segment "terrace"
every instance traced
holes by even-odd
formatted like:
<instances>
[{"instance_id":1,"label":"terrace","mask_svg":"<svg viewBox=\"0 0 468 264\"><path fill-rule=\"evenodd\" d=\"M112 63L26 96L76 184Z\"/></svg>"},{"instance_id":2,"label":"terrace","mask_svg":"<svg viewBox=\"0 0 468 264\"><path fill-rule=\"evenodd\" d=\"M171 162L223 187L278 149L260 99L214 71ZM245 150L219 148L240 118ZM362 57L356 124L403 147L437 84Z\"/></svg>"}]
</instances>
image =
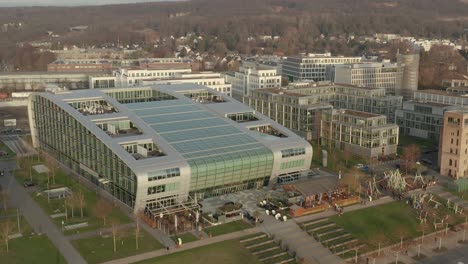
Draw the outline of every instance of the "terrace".
<instances>
[{"instance_id":1,"label":"terrace","mask_svg":"<svg viewBox=\"0 0 468 264\"><path fill-rule=\"evenodd\" d=\"M272 136L280 138L287 138L287 135L284 134L269 125L262 125L264 126L251 127L250 130L253 131L269 136Z\"/></svg>"},{"instance_id":2,"label":"terrace","mask_svg":"<svg viewBox=\"0 0 468 264\"><path fill-rule=\"evenodd\" d=\"M223 103L227 101L221 96L215 94L207 90L200 90L196 91L190 91L186 93L184 93L184 95L192 100L202 104L203 104Z\"/></svg>"},{"instance_id":3,"label":"terrace","mask_svg":"<svg viewBox=\"0 0 468 264\"><path fill-rule=\"evenodd\" d=\"M159 149L155 143L151 141L150 142L146 141L144 142L136 142L121 144L122 147L137 160L166 156L166 155L163 151Z\"/></svg>"},{"instance_id":4,"label":"terrace","mask_svg":"<svg viewBox=\"0 0 468 264\"><path fill-rule=\"evenodd\" d=\"M134 125L134 123L127 119L123 119L125 120L103 120L95 121L96 125L110 136L110 137L115 138L133 136L142 134L142 132L139 128Z\"/></svg>"},{"instance_id":5,"label":"terrace","mask_svg":"<svg viewBox=\"0 0 468 264\"><path fill-rule=\"evenodd\" d=\"M91 115L105 114L116 113L118 112L115 107L105 100L103 99L89 99L91 100L72 101L68 102L68 104L77 110L82 114L86 116Z\"/></svg>"}]
</instances>

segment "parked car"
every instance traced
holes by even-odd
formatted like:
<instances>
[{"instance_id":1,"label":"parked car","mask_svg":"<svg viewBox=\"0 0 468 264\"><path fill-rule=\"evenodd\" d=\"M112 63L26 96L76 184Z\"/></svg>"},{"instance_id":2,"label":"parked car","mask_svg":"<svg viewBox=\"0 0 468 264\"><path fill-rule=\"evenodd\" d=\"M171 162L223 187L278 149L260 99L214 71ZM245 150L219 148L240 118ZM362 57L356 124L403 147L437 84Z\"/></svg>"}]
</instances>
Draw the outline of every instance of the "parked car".
<instances>
[{"instance_id":1,"label":"parked car","mask_svg":"<svg viewBox=\"0 0 468 264\"><path fill-rule=\"evenodd\" d=\"M421 162L427 165L433 165L433 162L431 160L427 159L421 159Z\"/></svg>"},{"instance_id":2,"label":"parked car","mask_svg":"<svg viewBox=\"0 0 468 264\"><path fill-rule=\"evenodd\" d=\"M364 167L364 165L362 164L357 164L353 167L360 169Z\"/></svg>"},{"instance_id":3,"label":"parked car","mask_svg":"<svg viewBox=\"0 0 468 264\"><path fill-rule=\"evenodd\" d=\"M27 188L28 187L33 187L37 185L32 181L24 181L23 186Z\"/></svg>"}]
</instances>

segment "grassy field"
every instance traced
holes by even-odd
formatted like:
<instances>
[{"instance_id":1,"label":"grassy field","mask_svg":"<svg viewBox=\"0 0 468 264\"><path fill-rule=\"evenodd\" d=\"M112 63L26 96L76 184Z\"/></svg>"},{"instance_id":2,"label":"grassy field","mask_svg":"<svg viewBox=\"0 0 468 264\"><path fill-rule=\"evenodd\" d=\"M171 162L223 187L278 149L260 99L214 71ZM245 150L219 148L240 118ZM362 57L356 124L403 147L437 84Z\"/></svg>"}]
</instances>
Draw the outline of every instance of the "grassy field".
<instances>
[{"instance_id":1,"label":"grassy field","mask_svg":"<svg viewBox=\"0 0 468 264\"><path fill-rule=\"evenodd\" d=\"M196 248L178 253L176 253L144 261L137 263L144 264L183 264L187 263L194 264L240 264L238 263L247 264L263 264L240 244L239 240L229 240L226 241Z\"/></svg>"},{"instance_id":2,"label":"grassy field","mask_svg":"<svg viewBox=\"0 0 468 264\"><path fill-rule=\"evenodd\" d=\"M40 236L32 233L32 229L25 220L21 217L21 229L23 236L18 238L11 239L9 245L9 252L6 252L6 247L0 247L0 263L17 264L42 263L59 264L66 264L65 260L59 252L45 235ZM11 233L13 234L18 232L16 221L16 217L14 217L9 219L14 226ZM5 222L5 219L1 220Z\"/></svg>"},{"instance_id":3,"label":"grassy field","mask_svg":"<svg viewBox=\"0 0 468 264\"><path fill-rule=\"evenodd\" d=\"M52 176L50 179L51 184L50 188L67 187L71 189L74 194L82 192L85 198L85 206L83 210L83 218L81 218L80 208L75 205L74 212L74 217L71 217L71 211L69 207L68 213L69 217L65 224L68 225L76 223L88 222L88 226L86 227L70 231L66 231L65 234L70 234L98 229L103 227L103 221L95 216L93 212L93 209L99 198L96 192L90 190L74 180L71 176L67 175L63 171L56 169L55 174L55 184L52 183ZM46 213L49 215L65 212L64 199L59 199L48 201L47 196L45 196L40 192L36 192L32 194L32 198L39 203ZM18 179L21 182L30 178L29 173L30 166L40 164L44 164L44 162L28 159L24 159L20 161L21 170L16 171L15 175ZM117 220L120 223L127 223L131 221L119 208L114 208L108 218ZM47 189L47 174L40 175L33 172L32 179L37 183L40 190ZM66 219L62 218L58 218L52 219L57 226L61 227L61 222Z\"/></svg>"},{"instance_id":4,"label":"grassy field","mask_svg":"<svg viewBox=\"0 0 468 264\"><path fill-rule=\"evenodd\" d=\"M404 240L422 235L422 227L417 218L416 211L402 201L397 201L373 207L346 213L342 216L334 216L329 219L333 221L347 232L353 235L372 249L377 248L379 241L382 246L394 244L399 242L402 236ZM437 214L440 219L446 215L450 215L449 221L451 225L463 223L464 219L461 215L455 215L444 206L440 206ZM431 222L429 221L423 226L426 234L435 230ZM443 200L437 197L435 198L443 204Z\"/></svg>"},{"instance_id":5,"label":"grassy field","mask_svg":"<svg viewBox=\"0 0 468 264\"><path fill-rule=\"evenodd\" d=\"M429 150L433 150L437 148L438 148L438 143L432 140L425 139L406 135L400 135L399 137L398 154L400 154L403 152L403 148L411 144L415 144L419 146L421 150L422 151Z\"/></svg>"},{"instance_id":6,"label":"grassy field","mask_svg":"<svg viewBox=\"0 0 468 264\"><path fill-rule=\"evenodd\" d=\"M0 140L0 151L4 152L8 155L2 156L0 156L0 160L7 159L9 159L15 156L15 153L8 147L2 142Z\"/></svg>"},{"instance_id":7,"label":"grassy field","mask_svg":"<svg viewBox=\"0 0 468 264\"><path fill-rule=\"evenodd\" d=\"M136 250L135 232L133 228L125 231L120 231L117 236L117 252L113 252L113 244L112 233L105 237L100 237L100 236L91 238L76 240L72 242L74 246L81 254L85 258L88 263L98 263L129 256L146 252L163 248L163 246L154 238L149 234L142 230L140 231L139 238L139 249Z\"/></svg>"},{"instance_id":8,"label":"grassy field","mask_svg":"<svg viewBox=\"0 0 468 264\"><path fill-rule=\"evenodd\" d=\"M245 229L252 228L253 226L242 220L238 220L238 221L231 222L226 224L222 224L220 225L207 228L204 229L205 233L212 236L217 236L225 234L243 230Z\"/></svg>"}]
</instances>

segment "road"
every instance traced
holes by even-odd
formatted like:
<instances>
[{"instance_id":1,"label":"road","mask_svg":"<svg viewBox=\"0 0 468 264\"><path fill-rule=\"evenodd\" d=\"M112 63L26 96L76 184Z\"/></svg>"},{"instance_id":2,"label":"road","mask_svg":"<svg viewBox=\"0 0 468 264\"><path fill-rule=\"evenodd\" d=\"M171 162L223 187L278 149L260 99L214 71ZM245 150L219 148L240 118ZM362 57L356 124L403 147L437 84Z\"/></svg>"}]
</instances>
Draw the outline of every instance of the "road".
<instances>
[{"instance_id":1,"label":"road","mask_svg":"<svg viewBox=\"0 0 468 264\"><path fill-rule=\"evenodd\" d=\"M430 264L437 264L441 263L448 264L468 264L468 244L456 248L447 250L443 255L440 255L431 257L419 262L419 263Z\"/></svg>"},{"instance_id":2,"label":"road","mask_svg":"<svg viewBox=\"0 0 468 264\"><path fill-rule=\"evenodd\" d=\"M24 188L17 182L10 171L14 169L17 164L13 161L0 161L0 169L5 169L5 176L0 177L0 182L4 188L8 190L10 197L10 201L11 205L18 208L28 222L33 228L36 233L45 233L69 264L84 264L86 262L78 252L71 244L58 227L53 223L49 217L40 207L28 194Z\"/></svg>"}]
</instances>

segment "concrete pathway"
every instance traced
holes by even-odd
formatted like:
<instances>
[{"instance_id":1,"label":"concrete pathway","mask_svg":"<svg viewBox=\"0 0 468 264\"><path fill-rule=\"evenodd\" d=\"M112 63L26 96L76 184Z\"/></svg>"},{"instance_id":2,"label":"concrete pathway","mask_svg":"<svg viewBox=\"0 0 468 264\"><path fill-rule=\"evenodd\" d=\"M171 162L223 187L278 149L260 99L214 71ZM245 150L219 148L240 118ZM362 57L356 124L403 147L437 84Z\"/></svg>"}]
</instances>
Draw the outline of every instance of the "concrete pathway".
<instances>
[{"instance_id":1,"label":"concrete pathway","mask_svg":"<svg viewBox=\"0 0 468 264\"><path fill-rule=\"evenodd\" d=\"M428 191L437 195L445 199L449 199L451 203L456 203L460 208L460 206L464 208L465 209L464 211L468 210L468 201L464 200L457 196L451 193L446 191L443 187L439 186L435 186L431 188Z\"/></svg>"},{"instance_id":2,"label":"concrete pathway","mask_svg":"<svg viewBox=\"0 0 468 264\"><path fill-rule=\"evenodd\" d=\"M0 181L5 188L9 191L11 205L17 207L36 233L45 233L69 264L81 264L86 262L78 252L71 244L69 241L51 220L47 214L40 207L28 194L24 188L18 183L10 171L14 169L17 164L13 161L2 161L0 164L0 168L5 169L5 176L0 178Z\"/></svg>"},{"instance_id":3,"label":"concrete pathway","mask_svg":"<svg viewBox=\"0 0 468 264\"><path fill-rule=\"evenodd\" d=\"M277 220L272 216L263 216L264 223L261 226L264 232L271 235L275 234L275 240L281 240L281 244L288 245L290 251L295 251L297 257L304 258L305 263L316 264L326 263L327 264L344 263L342 259L332 253L304 231L297 225L295 221L290 221L282 222Z\"/></svg>"},{"instance_id":4,"label":"concrete pathway","mask_svg":"<svg viewBox=\"0 0 468 264\"><path fill-rule=\"evenodd\" d=\"M98 236L102 234L107 234L112 232L112 228L101 228L101 229L75 234L67 236L65 237L69 240L75 240L89 238ZM125 230L136 226L136 224L134 223L127 223L129 224L125 224L117 226L117 230Z\"/></svg>"},{"instance_id":5,"label":"concrete pathway","mask_svg":"<svg viewBox=\"0 0 468 264\"><path fill-rule=\"evenodd\" d=\"M263 231L258 227L248 229L244 230L227 234L196 241L185 244L180 248L177 249L172 247L169 251L166 249L162 249L148 252L116 260L103 263L105 264L123 264L132 263L149 259L161 256L170 254L184 251L203 246L228 240L239 238L248 235Z\"/></svg>"}]
</instances>

